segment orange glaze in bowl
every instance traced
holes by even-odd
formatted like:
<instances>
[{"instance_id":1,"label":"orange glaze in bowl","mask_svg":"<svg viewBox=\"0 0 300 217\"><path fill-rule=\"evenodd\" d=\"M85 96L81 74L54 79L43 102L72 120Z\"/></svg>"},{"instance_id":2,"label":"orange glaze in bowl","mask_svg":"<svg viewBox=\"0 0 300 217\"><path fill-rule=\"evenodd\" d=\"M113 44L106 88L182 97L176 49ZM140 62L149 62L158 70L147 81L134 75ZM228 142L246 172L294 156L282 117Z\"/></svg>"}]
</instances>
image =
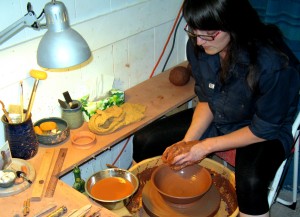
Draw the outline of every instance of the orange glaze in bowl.
<instances>
[{"instance_id":1,"label":"orange glaze in bowl","mask_svg":"<svg viewBox=\"0 0 300 217\"><path fill-rule=\"evenodd\" d=\"M119 177L110 177L98 181L95 183L91 189L91 194L92 196L101 200L118 200L126 197L132 193L134 189L134 186L127 180L123 178Z\"/></svg>"}]
</instances>

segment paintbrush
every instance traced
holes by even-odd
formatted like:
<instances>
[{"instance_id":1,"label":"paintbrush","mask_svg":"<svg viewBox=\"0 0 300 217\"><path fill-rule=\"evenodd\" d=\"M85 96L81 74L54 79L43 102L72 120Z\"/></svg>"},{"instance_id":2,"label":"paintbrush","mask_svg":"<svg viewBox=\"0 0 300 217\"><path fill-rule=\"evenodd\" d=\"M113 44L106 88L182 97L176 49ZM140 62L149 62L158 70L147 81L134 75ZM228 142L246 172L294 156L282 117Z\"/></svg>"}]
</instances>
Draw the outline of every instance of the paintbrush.
<instances>
[{"instance_id":1,"label":"paintbrush","mask_svg":"<svg viewBox=\"0 0 300 217\"><path fill-rule=\"evenodd\" d=\"M20 92L20 102L21 116L21 122L25 121L24 120L24 110L23 112L24 108L24 106L23 102L24 104L23 99L23 82L21 79L20 84L20 89L21 87Z\"/></svg>"},{"instance_id":2,"label":"paintbrush","mask_svg":"<svg viewBox=\"0 0 300 217\"><path fill-rule=\"evenodd\" d=\"M0 100L0 104L2 105L2 110L4 114L4 115L6 118L8 122L8 123L12 123L12 121L7 111L6 111L4 103Z\"/></svg>"},{"instance_id":3,"label":"paintbrush","mask_svg":"<svg viewBox=\"0 0 300 217\"><path fill-rule=\"evenodd\" d=\"M22 121L22 110L20 105L16 105L10 104L8 109L9 115L13 123L21 123Z\"/></svg>"}]
</instances>

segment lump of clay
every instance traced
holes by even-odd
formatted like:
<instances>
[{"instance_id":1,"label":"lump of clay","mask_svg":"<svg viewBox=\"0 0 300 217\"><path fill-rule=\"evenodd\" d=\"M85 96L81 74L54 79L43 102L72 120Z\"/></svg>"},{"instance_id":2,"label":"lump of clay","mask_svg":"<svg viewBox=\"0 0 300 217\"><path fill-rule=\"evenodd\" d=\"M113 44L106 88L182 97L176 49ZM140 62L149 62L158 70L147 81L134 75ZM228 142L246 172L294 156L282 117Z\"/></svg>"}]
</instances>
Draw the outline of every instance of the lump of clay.
<instances>
[{"instance_id":1,"label":"lump of clay","mask_svg":"<svg viewBox=\"0 0 300 217\"><path fill-rule=\"evenodd\" d=\"M182 86L189 82L190 78L190 72L186 67L180 66L176 66L178 67L175 67L171 70L169 75L169 79L171 83L177 86Z\"/></svg>"}]
</instances>

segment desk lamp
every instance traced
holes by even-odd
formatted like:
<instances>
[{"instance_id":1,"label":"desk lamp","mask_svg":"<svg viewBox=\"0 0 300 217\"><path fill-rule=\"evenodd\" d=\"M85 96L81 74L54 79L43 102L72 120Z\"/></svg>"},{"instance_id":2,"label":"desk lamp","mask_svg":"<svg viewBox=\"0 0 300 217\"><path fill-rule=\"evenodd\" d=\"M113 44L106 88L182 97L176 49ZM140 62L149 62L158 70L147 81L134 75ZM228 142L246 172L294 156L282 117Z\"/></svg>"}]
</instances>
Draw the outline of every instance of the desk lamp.
<instances>
[{"instance_id":1,"label":"desk lamp","mask_svg":"<svg viewBox=\"0 0 300 217\"><path fill-rule=\"evenodd\" d=\"M90 58L91 52L87 43L80 34L70 27L68 15L65 5L61 2L53 0L51 2L47 3L39 17L37 17L32 9L31 5L28 1L27 8L28 13L23 17L2 31L0 33L0 44L1 44L26 27L30 27L36 30L44 29L48 29L40 41L37 52L37 62L41 67L51 69L58 69L71 67L84 62ZM45 17L46 19L46 24L41 24L40 21Z\"/></svg>"}]
</instances>

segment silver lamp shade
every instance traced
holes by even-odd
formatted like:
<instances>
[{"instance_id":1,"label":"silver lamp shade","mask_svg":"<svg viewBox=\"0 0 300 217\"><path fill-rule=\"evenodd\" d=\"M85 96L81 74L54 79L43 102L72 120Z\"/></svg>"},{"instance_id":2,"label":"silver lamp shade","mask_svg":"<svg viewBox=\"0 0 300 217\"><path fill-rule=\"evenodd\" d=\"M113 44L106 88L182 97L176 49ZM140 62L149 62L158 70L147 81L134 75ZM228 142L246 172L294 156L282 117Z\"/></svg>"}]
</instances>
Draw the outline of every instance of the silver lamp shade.
<instances>
[{"instance_id":1,"label":"silver lamp shade","mask_svg":"<svg viewBox=\"0 0 300 217\"><path fill-rule=\"evenodd\" d=\"M50 68L54 69L71 67L84 62L90 58L91 52L87 43L79 33L74 30L70 27L69 22L67 11L65 5L61 2L52 1L52 2L46 4L44 10L46 18L46 23L48 30L42 38L38 47L37 56L37 61L40 66L46 68Z\"/></svg>"}]
</instances>

